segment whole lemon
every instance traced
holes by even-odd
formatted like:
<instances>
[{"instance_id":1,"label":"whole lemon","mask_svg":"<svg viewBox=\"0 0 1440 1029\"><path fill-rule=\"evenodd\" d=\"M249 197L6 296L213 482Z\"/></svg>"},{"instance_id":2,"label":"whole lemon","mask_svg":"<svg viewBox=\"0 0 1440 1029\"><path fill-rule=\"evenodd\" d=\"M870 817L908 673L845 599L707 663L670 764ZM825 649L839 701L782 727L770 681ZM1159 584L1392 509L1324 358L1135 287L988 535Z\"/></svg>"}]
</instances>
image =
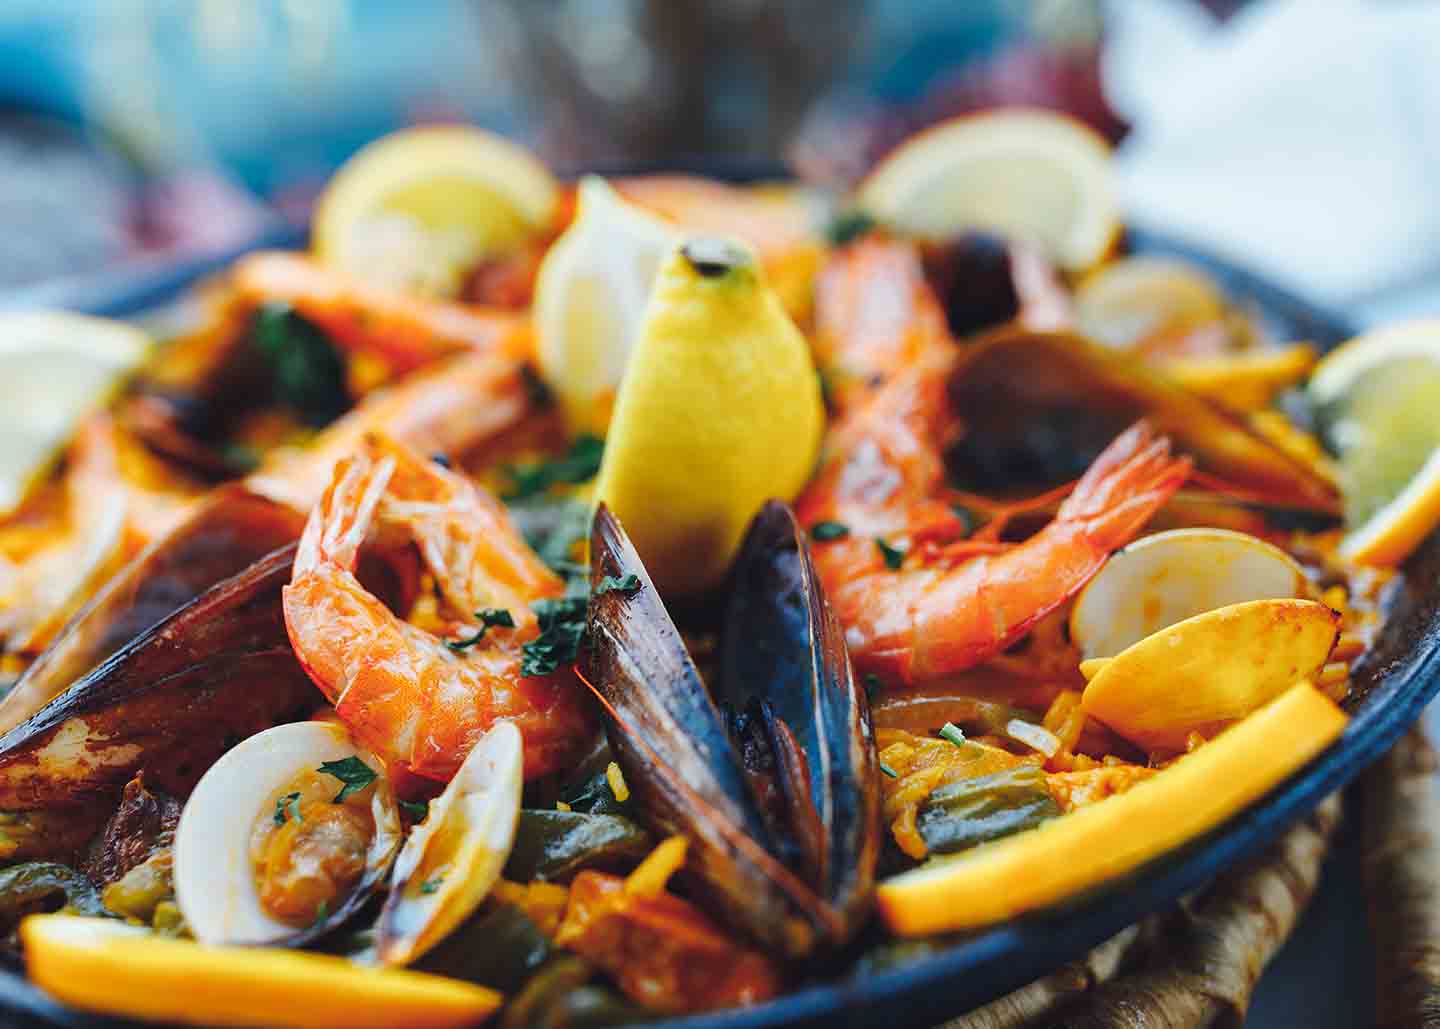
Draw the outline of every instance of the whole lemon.
<instances>
[{"instance_id":1,"label":"whole lemon","mask_svg":"<svg viewBox=\"0 0 1440 1029\"><path fill-rule=\"evenodd\" d=\"M770 498L792 499L808 481L817 459L825 420L820 386L807 343L765 281L756 254L746 244L727 238L703 237L686 240L666 255L651 293L617 399L596 488L596 500L605 502L621 521L661 592L693 593L715 585L727 572L753 514Z\"/></svg>"}]
</instances>

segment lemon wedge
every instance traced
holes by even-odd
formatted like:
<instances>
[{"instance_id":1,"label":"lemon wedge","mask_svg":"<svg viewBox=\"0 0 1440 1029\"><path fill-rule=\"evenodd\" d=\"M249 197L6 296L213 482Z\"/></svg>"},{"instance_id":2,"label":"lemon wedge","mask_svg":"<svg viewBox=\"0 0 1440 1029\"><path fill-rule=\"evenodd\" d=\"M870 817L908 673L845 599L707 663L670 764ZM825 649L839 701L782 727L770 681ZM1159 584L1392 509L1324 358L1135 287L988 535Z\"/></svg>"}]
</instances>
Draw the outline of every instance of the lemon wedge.
<instances>
[{"instance_id":1,"label":"lemon wedge","mask_svg":"<svg viewBox=\"0 0 1440 1029\"><path fill-rule=\"evenodd\" d=\"M251 947L215 947L159 936L114 920L56 915L30 915L20 926L30 980L61 1001L83 1009L139 1018L203 1025L244 1025L389 1027L398 1025L470 1026L497 1010L503 998L492 990L456 980L409 971L363 967L339 957L291 950Z\"/></svg>"},{"instance_id":2,"label":"lemon wedge","mask_svg":"<svg viewBox=\"0 0 1440 1029\"><path fill-rule=\"evenodd\" d=\"M332 178L317 202L312 230L312 248L319 258L378 284L438 296L452 296L459 290L463 273L484 257L516 248L552 222L561 191L551 172L525 149L492 133L468 126L439 126L401 130L370 144L351 157Z\"/></svg>"},{"instance_id":3,"label":"lemon wedge","mask_svg":"<svg viewBox=\"0 0 1440 1029\"><path fill-rule=\"evenodd\" d=\"M1108 263L1085 277L1075 292L1075 314L1080 330L1090 338L1113 347L1125 349L1161 332L1179 332L1222 319L1225 313L1225 300L1217 284L1208 276L1184 261L1163 256L1139 255Z\"/></svg>"},{"instance_id":4,"label":"lemon wedge","mask_svg":"<svg viewBox=\"0 0 1440 1029\"><path fill-rule=\"evenodd\" d=\"M662 257L680 239L676 229L623 199L603 179L591 176L580 181L576 218L547 254L538 272L533 314L541 375L553 389L572 429L603 434Z\"/></svg>"},{"instance_id":5,"label":"lemon wedge","mask_svg":"<svg viewBox=\"0 0 1440 1029\"><path fill-rule=\"evenodd\" d=\"M1071 272L1090 268L1110 252L1119 236L1121 225L1108 144L1089 128L1063 115L1035 110L1014 109L954 118L915 136L888 155L863 181L858 194L862 208L882 222L909 234L932 239L950 238L968 229L980 229L1028 239L1041 247L1050 259Z\"/></svg>"},{"instance_id":6,"label":"lemon wedge","mask_svg":"<svg viewBox=\"0 0 1440 1029\"><path fill-rule=\"evenodd\" d=\"M1326 439L1337 454L1347 530L1340 549L1343 556L1364 564L1397 565L1440 523L1440 377L1440 320L1408 323L1369 333L1338 347L1317 365L1306 389Z\"/></svg>"},{"instance_id":7,"label":"lemon wedge","mask_svg":"<svg viewBox=\"0 0 1440 1029\"><path fill-rule=\"evenodd\" d=\"M48 468L86 414L103 406L152 349L146 333L123 323L63 312L44 311L0 314L0 433L0 515L13 509L23 498L32 482Z\"/></svg>"},{"instance_id":8,"label":"lemon wedge","mask_svg":"<svg viewBox=\"0 0 1440 1029\"><path fill-rule=\"evenodd\" d=\"M596 486L596 499L606 503L623 524L661 592L691 593L714 585L727 571L751 518L767 499L792 499L809 478L817 458L824 420L819 381L806 342L767 284L753 249L737 240L697 236L671 251L662 264L619 394Z\"/></svg>"}]
</instances>

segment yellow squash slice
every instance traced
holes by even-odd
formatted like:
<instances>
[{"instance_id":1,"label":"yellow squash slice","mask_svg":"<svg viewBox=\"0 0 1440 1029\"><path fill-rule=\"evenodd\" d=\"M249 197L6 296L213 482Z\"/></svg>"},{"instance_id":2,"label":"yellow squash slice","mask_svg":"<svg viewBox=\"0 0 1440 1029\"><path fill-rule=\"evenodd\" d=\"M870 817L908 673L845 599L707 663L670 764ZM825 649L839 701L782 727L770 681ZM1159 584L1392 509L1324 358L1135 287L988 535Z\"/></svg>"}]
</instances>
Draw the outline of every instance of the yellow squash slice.
<instances>
[{"instance_id":1,"label":"yellow squash slice","mask_svg":"<svg viewBox=\"0 0 1440 1029\"><path fill-rule=\"evenodd\" d=\"M57 999L81 1009L140 1018L203 1025L256 1025L324 1027L467 1026L480 1022L501 1006L502 996L489 989L455 980L407 971L363 967L339 957L281 949L206 946L188 941L158 937L113 920L37 914L22 922L21 934L30 979Z\"/></svg>"},{"instance_id":2,"label":"yellow squash slice","mask_svg":"<svg viewBox=\"0 0 1440 1029\"><path fill-rule=\"evenodd\" d=\"M1125 793L952 858L941 858L882 883L877 892L879 911L889 929L899 935L912 936L983 927L1050 904L1128 874L1159 855L1214 828L1272 789L1334 741L1345 727L1346 714L1313 687L1302 682L1215 739Z\"/></svg>"}]
</instances>

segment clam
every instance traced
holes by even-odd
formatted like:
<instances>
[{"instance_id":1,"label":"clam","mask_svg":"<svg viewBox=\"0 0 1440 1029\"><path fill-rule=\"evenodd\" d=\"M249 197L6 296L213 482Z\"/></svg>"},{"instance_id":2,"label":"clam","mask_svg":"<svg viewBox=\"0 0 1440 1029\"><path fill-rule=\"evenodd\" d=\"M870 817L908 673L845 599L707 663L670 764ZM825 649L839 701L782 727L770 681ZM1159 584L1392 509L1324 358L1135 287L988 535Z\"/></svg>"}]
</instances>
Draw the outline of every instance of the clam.
<instances>
[{"instance_id":1,"label":"clam","mask_svg":"<svg viewBox=\"0 0 1440 1029\"><path fill-rule=\"evenodd\" d=\"M660 835L683 834L690 839L692 887L712 913L790 958L843 943L858 929L866 911L879 840L877 763L863 693L855 682L840 628L825 603L793 512L774 502L753 523L737 563L724 643L726 669L716 690L724 712L711 696L625 532L603 504L596 513L591 538L592 597L589 614L588 679L604 706L610 743L644 821Z\"/></svg>"},{"instance_id":2,"label":"clam","mask_svg":"<svg viewBox=\"0 0 1440 1029\"><path fill-rule=\"evenodd\" d=\"M1069 622L1071 638L1087 659L1113 656L1142 639L1174 623L1217 608L1253 600L1306 597L1310 589L1306 574L1291 556L1274 545L1246 533L1214 528L1187 528L1159 532L1140 539L1114 554L1076 598Z\"/></svg>"},{"instance_id":3,"label":"clam","mask_svg":"<svg viewBox=\"0 0 1440 1029\"><path fill-rule=\"evenodd\" d=\"M378 763L359 749L344 726L334 721L307 721L274 727L240 742L208 770L187 801L177 827L174 848L174 880L177 902L193 935L204 944L299 945L335 929L357 911L385 881L400 845L400 821L393 792Z\"/></svg>"},{"instance_id":4,"label":"clam","mask_svg":"<svg viewBox=\"0 0 1440 1029\"><path fill-rule=\"evenodd\" d=\"M1117 433L1141 417L1175 442L1179 450L1194 457L1200 470L1222 480L1237 498L1273 507L1301 511L1329 518L1339 515L1338 490L1315 469L1254 432L1244 421L1184 389L1129 356L1069 333L1045 333L1012 328L998 331L968 349L951 383L951 403L964 419L967 433L951 454L952 469L968 489L1038 488L1078 476Z\"/></svg>"},{"instance_id":5,"label":"clam","mask_svg":"<svg viewBox=\"0 0 1440 1029\"><path fill-rule=\"evenodd\" d=\"M1326 662L1339 634L1339 614L1322 604L1302 599L1264 599L1229 605L1180 621L1148 636L1110 658L1091 660L1083 666L1090 679L1081 698L1084 711L1127 739L1151 750L1183 750L1192 731L1209 736L1267 703L1292 686L1315 675Z\"/></svg>"},{"instance_id":6,"label":"clam","mask_svg":"<svg viewBox=\"0 0 1440 1029\"><path fill-rule=\"evenodd\" d=\"M395 863L390 894L379 918L377 948L381 962L392 965L407 965L445 938L479 906L499 877L513 846L522 793L522 735L512 723L499 722L477 741L443 792L430 803L426 819L411 833Z\"/></svg>"}]
</instances>

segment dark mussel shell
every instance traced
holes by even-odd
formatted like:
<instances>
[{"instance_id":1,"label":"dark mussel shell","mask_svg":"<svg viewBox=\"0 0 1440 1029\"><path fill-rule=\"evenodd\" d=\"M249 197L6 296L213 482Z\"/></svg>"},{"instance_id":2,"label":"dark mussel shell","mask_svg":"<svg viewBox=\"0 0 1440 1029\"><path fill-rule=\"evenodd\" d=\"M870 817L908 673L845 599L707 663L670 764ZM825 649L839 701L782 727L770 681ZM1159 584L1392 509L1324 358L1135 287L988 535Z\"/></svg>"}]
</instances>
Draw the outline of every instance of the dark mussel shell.
<instances>
[{"instance_id":1,"label":"dark mussel shell","mask_svg":"<svg viewBox=\"0 0 1440 1029\"><path fill-rule=\"evenodd\" d=\"M952 406L965 423L965 436L949 455L952 473L962 487L984 493L995 489L1044 488L1078 476L1117 434L1141 418L1175 441L1178 450L1193 456L1199 468L1234 488L1238 498L1273 507L1339 515L1337 489L1224 410L1187 391L1126 355L1068 333L1046 333L1014 328L997 331L968 349L949 386Z\"/></svg>"},{"instance_id":2,"label":"dark mussel shell","mask_svg":"<svg viewBox=\"0 0 1440 1029\"><path fill-rule=\"evenodd\" d=\"M858 929L867 914L880 839L878 766L867 701L851 667L841 625L827 604L802 531L790 506L771 500L754 519L736 562L721 644L721 672L715 693L754 787L778 858L807 882L844 919L843 937Z\"/></svg>"},{"instance_id":3,"label":"dark mussel shell","mask_svg":"<svg viewBox=\"0 0 1440 1029\"><path fill-rule=\"evenodd\" d=\"M820 850L837 861L852 845L811 847L817 858L788 867L779 854L796 852L796 833L788 827L778 841L775 832L781 821L776 811L760 801L726 719L711 698L677 630L622 527L602 503L595 516L591 539L592 598L589 611L588 679L603 704L611 745L644 820L659 834L683 834L691 840L691 883L713 913L785 956L795 958L844 940L855 924L851 908L839 909L805 874L820 864ZM639 590L597 589L606 576L622 579L632 574L640 581ZM813 639L798 636L791 645L809 649ZM802 728L797 739L812 739L816 730ZM832 771L832 762L820 760L815 770ZM822 808L811 811L810 819L824 819ZM812 837L822 831L811 827L800 834ZM867 769L874 789L874 764ZM873 844L858 850L873 855Z\"/></svg>"},{"instance_id":4,"label":"dark mussel shell","mask_svg":"<svg viewBox=\"0 0 1440 1029\"><path fill-rule=\"evenodd\" d=\"M298 539L304 523L304 515L233 485L219 488L181 525L134 559L81 609L0 704L0 731L9 731L40 711L46 704L126 644L216 584L240 572L274 550Z\"/></svg>"},{"instance_id":5,"label":"dark mussel shell","mask_svg":"<svg viewBox=\"0 0 1440 1029\"><path fill-rule=\"evenodd\" d=\"M291 650L282 615L281 589L289 580L296 546L292 543L222 581L125 645L30 718L0 737L0 809L28 809L79 804L117 791L143 767L147 781L170 793L184 797L205 770L233 743L277 723L305 716L321 699Z\"/></svg>"}]
</instances>

